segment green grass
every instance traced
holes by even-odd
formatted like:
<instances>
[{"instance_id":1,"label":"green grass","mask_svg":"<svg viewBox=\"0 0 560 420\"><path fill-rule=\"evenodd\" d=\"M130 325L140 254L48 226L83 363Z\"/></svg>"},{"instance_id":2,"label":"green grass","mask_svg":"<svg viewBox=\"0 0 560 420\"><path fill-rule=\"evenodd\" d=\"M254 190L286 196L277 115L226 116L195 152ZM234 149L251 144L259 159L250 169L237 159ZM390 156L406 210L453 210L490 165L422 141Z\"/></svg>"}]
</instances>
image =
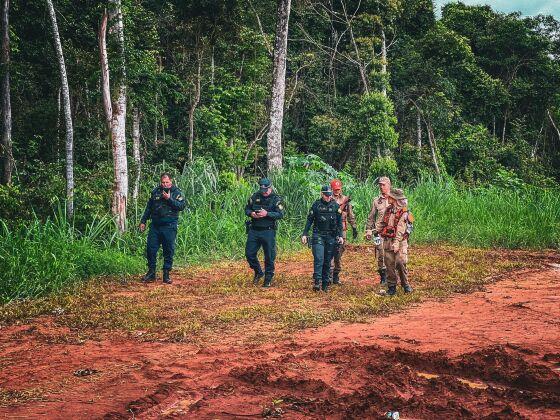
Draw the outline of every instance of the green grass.
<instances>
[{"instance_id":1,"label":"green grass","mask_svg":"<svg viewBox=\"0 0 560 420\"><path fill-rule=\"evenodd\" d=\"M80 280L96 276L140 273L146 267L143 256L147 234L141 234L134 228L142 209L138 208L130 221L129 233L122 236L116 235L113 221L109 217L93 218L90 224L79 229L69 224L61 211L54 219L45 221L31 220L20 226L10 227L0 220L0 302L46 295ZM529 187L518 190L510 190L491 188L471 190L460 188L452 182L438 182L427 180L407 190L411 208L416 218L415 229L411 241L417 243L443 242L476 247L533 248L560 248L560 192ZM188 199L188 210L181 214L175 261L178 266L211 262L223 259L243 258L245 238L244 207L249 196L254 190L254 186L244 180L227 188L221 188L212 163L197 162L175 178ZM309 206L319 196L320 186L330 181L325 172L286 170L273 178L276 190L284 197L286 216L280 223L278 234L278 246L280 254L300 249L299 240ZM373 181L359 182L349 179L345 185L345 191L351 194L359 228L362 233L372 200L379 193ZM145 185L142 204L151 186Z\"/></svg>"}]
</instances>

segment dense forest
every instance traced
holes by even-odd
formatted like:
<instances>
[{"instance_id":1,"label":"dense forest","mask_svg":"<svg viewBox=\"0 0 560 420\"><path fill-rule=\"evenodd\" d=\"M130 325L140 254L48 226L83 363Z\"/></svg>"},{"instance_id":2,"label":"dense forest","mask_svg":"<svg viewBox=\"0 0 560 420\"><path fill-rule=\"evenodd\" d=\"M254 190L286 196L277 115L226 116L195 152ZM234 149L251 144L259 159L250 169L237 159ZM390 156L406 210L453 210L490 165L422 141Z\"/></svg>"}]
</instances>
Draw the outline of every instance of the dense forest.
<instances>
[{"instance_id":1,"label":"dense forest","mask_svg":"<svg viewBox=\"0 0 560 420\"><path fill-rule=\"evenodd\" d=\"M2 142L2 182L0 201L6 218L30 213L49 214L54 198L75 194L75 208L107 211L112 189L137 198L142 166L149 169L162 162L178 171L197 158L211 158L225 181L266 173L274 101L271 88L276 67L275 56L281 20L288 28L283 116L280 158L316 155L333 167L360 179L387 173L409 184L424 176L452 177L467 185L554 185L560 178L560 22L551 16L528 17L498 13L487 6L446 5L437 20L432 0L366 0L308 1L216 0L163 1L157 0L110 0L106 2L74 0L8 2L3 0L2 82L3 129Z\"/></svg>"}]
</instances>

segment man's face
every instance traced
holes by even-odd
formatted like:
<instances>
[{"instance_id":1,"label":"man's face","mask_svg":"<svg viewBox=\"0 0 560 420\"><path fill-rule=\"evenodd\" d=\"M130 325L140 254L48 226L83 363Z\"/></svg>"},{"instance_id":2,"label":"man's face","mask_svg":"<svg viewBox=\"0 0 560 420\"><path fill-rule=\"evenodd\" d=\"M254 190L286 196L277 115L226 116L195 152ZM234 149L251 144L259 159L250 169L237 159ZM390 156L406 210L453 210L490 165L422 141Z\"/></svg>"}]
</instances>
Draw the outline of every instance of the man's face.
<instances>
[{"instance_id":1,"label":"man's face","mask_svg":"<svg viewBox=\"0 0 560 420\"><path fill-rule=\"evenodd\" d=\"M379 187L381 194L385 196L390 192L391 184L387 183L379 183Z\"/></svg>"},{"instance_id":2,"label":"man's face","mask_svg":"<svg viewBox=\"0 0 560 420\"><path fill-rule=\"evenodd\" d=\"M330 202L332 198L332 195L329 195L322 193L322 199L326 202Z\"/></svg>"},{"instance_id":3,"label":"man's face","mask_svg":"<svg viewBox=\"0 0 560 420\"><path fill-rule=\"evenodd\" d=\"M339 197L342 193L342 189L334 189L333 192L334 196Z\"/></svg>"},{"instance_id":4,"label":"man's face","mask_svg":"<svg viewBox=\"0 0 560 420\"><path fill-rule=\"evenodd\" d=\"M266 197L270 195L272 191L272 189L270 186L266 191L261 193L264 197Z\"/></svg>"},{"instance_id":5,"label":"man's face","mask_svg":"<svg viewBox=\"0 0 560 420\"><path fill-rule=\"evenodd\" d=\"M161 180L161 187L165 189L168 189L172 187L172 182L170 178L168 177L163 177Z\"/></svg>"}]
</instances>

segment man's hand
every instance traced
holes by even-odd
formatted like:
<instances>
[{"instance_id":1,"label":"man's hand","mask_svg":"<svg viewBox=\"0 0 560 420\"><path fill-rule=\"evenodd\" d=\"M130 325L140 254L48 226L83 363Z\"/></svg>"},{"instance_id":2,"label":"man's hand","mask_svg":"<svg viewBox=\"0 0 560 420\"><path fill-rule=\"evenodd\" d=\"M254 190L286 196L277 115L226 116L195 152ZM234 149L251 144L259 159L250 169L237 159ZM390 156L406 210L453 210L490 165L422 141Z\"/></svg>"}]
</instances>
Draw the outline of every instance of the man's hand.
<instances>
[{"instance_id":1,"label":"man's hand","mask_svg":"<svg viewBox=\"0 0 560 420\"><path fill-rule=\"evenodd\" d=\"M262 214L263 210L258 211L260 212L253 211L250 215L252 218L257 219L264 217Z\"/></svg>"},{"instance_id":2,"label":"man's hand","mask_svg":"<svg viewBox=\"0 0 560 420\"><path fill-rule=\"evenodd\" d=\"M372 239L372 231L370 230L366 230L365 235L366 240L368 240L368 241Z\"/></svg>"},{"instance_id":3,"label":"man's hand","mask_svg":"<svg viewBox=\"0 0 560 420\"><path fill-rule=\"evenodd\" d=\"M301 237L301 241L303 245L307 244L308 240L308 237L304 235Z\"/></svg>"},{"instance_id":4,"label":"man's hand","mask_svg":"<svg viewBox=\"0 0 560 420\"><path fill-rule=\"evenodd\" d=\"M337 237L337 243L341 245L344 244L344 238L342 237Z\"/></svg>"},{"instance_id":5,"label":"man's hand","mask_svg":"<svg viewBox=\"0 0 560 420\"><path fill-rule=\"evenodd\" d=\"M162 193L162 197L166 200L170 199L171 195L170 192L167 192L163 191Z\"/></svg>"},{"instance_id":6,"label":"man's hand","mask_svg":"<svg viewBox=\"0 0 560 420\"><path fill-rule=\"evenodd\" d=\"M358 236L358 232L356 227L352 227L352 234L353 240L356 240Z\"/></svg>"},{"instance_id":7,"label":"man's hand","mask_svg":"<svg viewBox=\"0 0 560 420\"><path fill-rule=\"evenodd\" d=\"M268 213L266 209L261 209L259 213L258 212L259 217L266 217Z\"/></svg>"},{"instance_id":8,"label":"man's hand","mask_svg":"<svg viewBox=\"0 0 560 420\"><path fill-rule=\"evenodd\" d=\"M140 232L144 232L146 228L146 225L144 223L140 223L139 226L139 228Z\"/></svg>"}]
</instances>

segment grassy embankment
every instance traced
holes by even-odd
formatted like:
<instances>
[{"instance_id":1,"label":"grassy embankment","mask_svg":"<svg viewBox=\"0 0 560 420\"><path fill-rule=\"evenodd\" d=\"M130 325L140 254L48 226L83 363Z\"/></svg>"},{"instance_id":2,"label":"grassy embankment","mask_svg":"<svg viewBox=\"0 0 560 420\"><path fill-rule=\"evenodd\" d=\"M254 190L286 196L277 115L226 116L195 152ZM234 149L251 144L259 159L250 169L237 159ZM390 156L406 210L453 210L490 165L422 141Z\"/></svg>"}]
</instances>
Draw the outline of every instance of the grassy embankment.
<instances>
[{"instance_id":1,"label":"grassy embankment","mask_svg":"<svg viewBox=\"0 0 560 420\"><path fill-rule=\"evenodd\" d=\"M128 274L139 273L144 269L143 251L146 237L133 230L121 238L115 234L112 222L108 217L96 218L80 232L66 222L63 216L45 222L31 221L17 228L10 228L4 224L0 227L0 302L45 295L85 278L116 275L124 280ZM560 244L560 194L556 191L529 189L515 191L495 189L468 190L459 188L452 183L440 183L425 181L407 191L416 220L415 230L412 240L416 243L443 242L471 247L538 248L558 248ZM218 191L216 176L210 167L197 167L179 176L177 182L189 199L189 211L183 213L180 224L176 254L176 266L242 257L245 239L243 206L254 188L246 183L225 191ZM275 179L276 188L284 196L287 212L279 230L278 242L281 253L300 249L298 241L310 203L318 196L319 186L327 181L324 175L314 172L287 171ZM373 198L378 193L371 182L349 183L345 188L351 193L361 232Z\"/></svg>"}]
</instances>

